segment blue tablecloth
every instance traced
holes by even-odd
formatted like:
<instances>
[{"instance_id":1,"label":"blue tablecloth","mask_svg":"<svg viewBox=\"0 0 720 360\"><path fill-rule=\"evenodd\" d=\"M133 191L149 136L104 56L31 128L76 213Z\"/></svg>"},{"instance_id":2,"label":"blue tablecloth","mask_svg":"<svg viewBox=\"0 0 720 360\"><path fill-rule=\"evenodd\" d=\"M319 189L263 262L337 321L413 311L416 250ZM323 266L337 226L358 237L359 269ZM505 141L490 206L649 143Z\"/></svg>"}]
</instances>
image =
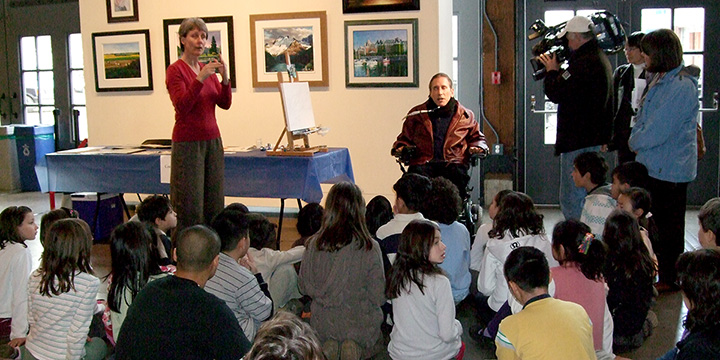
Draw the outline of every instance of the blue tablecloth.
<instances>
[{"instance_id":1,"label":"blue tablecloth","mask_svg":"<svg viewBox=\"0 0 720 360\"><path fill-rule=\"evenodd\" d=\"M320 202L322 196L321 183L331 184L343 181L355 182L348 148L332 148L326 153L317 153L311 157L267 156L265 152L260 151L225 153L225 192L226 196L270 198L296 198L308 202ZM91 154L60 152L47 154L47 182L42 191L67 192L83 192L169 194L169 184L160 183L160 155L157 151L149 150L132 154Z\"/></svg>"}]
</instances>

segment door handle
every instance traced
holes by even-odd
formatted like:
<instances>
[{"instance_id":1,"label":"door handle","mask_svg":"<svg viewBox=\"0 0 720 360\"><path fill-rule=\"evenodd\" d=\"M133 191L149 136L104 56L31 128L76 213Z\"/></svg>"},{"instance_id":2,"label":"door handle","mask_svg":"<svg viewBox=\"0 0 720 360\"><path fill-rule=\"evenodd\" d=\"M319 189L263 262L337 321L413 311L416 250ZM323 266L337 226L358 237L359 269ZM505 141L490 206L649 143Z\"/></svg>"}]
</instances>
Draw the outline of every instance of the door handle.
<instances>
[{"instance_id":1,"label":"door handle","mask_svg":"<svg viewBox=\"0 0 720 360\"><path fill-rule=\"evenodd\" d=\"M0 96L0 121L4 120L6 118L7 114L4 110L3 112L3 102L8 99L7 98L5 93L2 93Z\"/></svg>"},{"instance_id":2,"label":"door handle","mask_svg":"<svg viewBox=\"0 0 720 360\"><path fill-rule=\"evenodd\" d=\"M535 95L531 95L530 100L530 108L531 112L539 114L557 113L557 110L536 110L536 100Z\"/></svg>"},{"instance_id":3,"label":"door handle","mask_svg":"<svg viewBox=\"0 0 720 360\"><path fill-rule=\"evenodd\" d=\"M18 117L18 113L14 111L13 110L13 100L18 98L18 96L16 92L15 91L9 100L8 98L9 110L9 114L15 119L19 118Z\"/></svg>"},{"instance_id":4,"label":"door handle","mask_svg":"<svg viewBox=\"0 0 720 360\"><path fill-rule=\"evenodd\" d=\"M719 96L718 92L714 92L713 95L713 107L711 108L700 108L699 111L702 112L714 112L718 111L719 105Z\"/></svg>"}]
</instances>

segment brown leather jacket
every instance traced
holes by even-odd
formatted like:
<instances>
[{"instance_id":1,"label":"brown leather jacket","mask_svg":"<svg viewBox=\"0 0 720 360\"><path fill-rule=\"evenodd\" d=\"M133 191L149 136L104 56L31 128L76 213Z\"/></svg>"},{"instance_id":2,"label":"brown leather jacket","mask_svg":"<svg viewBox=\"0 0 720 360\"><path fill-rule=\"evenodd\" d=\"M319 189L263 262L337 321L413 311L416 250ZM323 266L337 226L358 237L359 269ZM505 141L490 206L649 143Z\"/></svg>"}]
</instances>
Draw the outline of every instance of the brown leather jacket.
<instances>
[{"instance_id":1,"label":"brown leather jacket","mask_svg":"<svg viewBox=\"0 0 720 360\"><path fill-rule=\"evenodd\" d=\"M450 123L444 143L444 157L446 162L469 164L469 147L475 147L488 149L484 136L479 129L479 125L475 119L472 111L464 107L458 102L456 111ZM393 145L393 149L408 145L417 147L417 154L411 161L410 165L422 165L433 159L433 137L432 122L427 112L408 116L403 125L402 131ZM428 101L412 108L408 114L421 110L427 110L429 104L435 106L429 98Z\"/></svg>"}]
</instances>

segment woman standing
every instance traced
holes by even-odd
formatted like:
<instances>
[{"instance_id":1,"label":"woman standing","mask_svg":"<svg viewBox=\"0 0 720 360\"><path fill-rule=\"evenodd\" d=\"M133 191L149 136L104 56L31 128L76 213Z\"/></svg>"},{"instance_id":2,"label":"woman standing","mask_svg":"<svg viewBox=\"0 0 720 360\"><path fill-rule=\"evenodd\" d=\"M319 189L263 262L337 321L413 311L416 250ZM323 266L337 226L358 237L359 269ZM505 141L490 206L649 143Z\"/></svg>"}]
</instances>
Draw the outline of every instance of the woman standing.
<instances>
[{"instance_id":1,"label":"woman standing","mask_svg":"<svg viewBox=\"0 0 720 360\"><path fill-rule=\"evenodd\" d=\"M677 290L675 264L678 257L684 250L684 235L687 188L689 182L695 179L697 172L697 148L696 121L699 108L698 97L697 79L684 70L682 46L678 37L671 29L660 29L646 34L640 43L645 61L647 74L646 78L648 90L642 99L636 125L633 128L629 142L630 148L638 154L636 160L647 167L649 175L647 190L651 193L653 201L652 213L658 226L659 234L658 244L653 245L658 258L660 282L656 285L659 291Z\"/></svg>"},{"instance_id":2,"label":"woman standing","mask_svg":"<svg viewBox=\"0 0 720 360\"><path fill-rule=\"evenodd\" d=\"M224 208L224 158L222 140L215 116L215 105L226 110L231 106L232 95L226 66L220 56L211 60L206 64L200 63L200 58L206 50L208 30L203 20L199 18L187 18L181 24L178 32L183 56L166 70L166 85L175 109L175 124L172 135L171 192L172 205L177 214L178 222L176 233L182 229L199 223L207 224ZM217 80L216 72L222 76L222 82Z\"/></svg>"},{"instance_id":3,"label":"woman standing","mask_svg":"<svg viewBox=\"0 0 720 360\"><path fill-rule=\"evenodd\" d=\"M346 182L342 182L333 186L328 195L321 229L309 240L301 263L299 285L301 292L312 298L310 325L317 331L328 359L368 359L384 348L380 328L383 317L380 307L385 301L384 291L385 283L380 246L370 236L365 223L365 204L360 190L356 185Z\"/></svg>"}]
</instances>

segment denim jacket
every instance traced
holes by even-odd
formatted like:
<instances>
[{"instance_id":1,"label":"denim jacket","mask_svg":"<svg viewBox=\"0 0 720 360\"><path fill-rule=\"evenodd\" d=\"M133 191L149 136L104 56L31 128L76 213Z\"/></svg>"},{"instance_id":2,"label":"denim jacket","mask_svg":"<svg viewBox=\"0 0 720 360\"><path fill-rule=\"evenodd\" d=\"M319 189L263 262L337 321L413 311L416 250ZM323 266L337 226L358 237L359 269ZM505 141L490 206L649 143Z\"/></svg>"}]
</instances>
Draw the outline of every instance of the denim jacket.
<instances>
[{"instance_id":1,"label":"denim jacket","mask_svg":"<svg viewBox=\"0 0 720 360\"><path fill-rule=\"evenodd\" d=\"M637 116L637 122L632 131L629 141L630 148L638 154L636 160L646 166L651 177L668 182L678 183L689 182L695 179L697 172L697 142L696 127L699 108L697 79L683 71L685 65L681 65L668 72L649 89Z\"/></svg>"}]
</instances>

